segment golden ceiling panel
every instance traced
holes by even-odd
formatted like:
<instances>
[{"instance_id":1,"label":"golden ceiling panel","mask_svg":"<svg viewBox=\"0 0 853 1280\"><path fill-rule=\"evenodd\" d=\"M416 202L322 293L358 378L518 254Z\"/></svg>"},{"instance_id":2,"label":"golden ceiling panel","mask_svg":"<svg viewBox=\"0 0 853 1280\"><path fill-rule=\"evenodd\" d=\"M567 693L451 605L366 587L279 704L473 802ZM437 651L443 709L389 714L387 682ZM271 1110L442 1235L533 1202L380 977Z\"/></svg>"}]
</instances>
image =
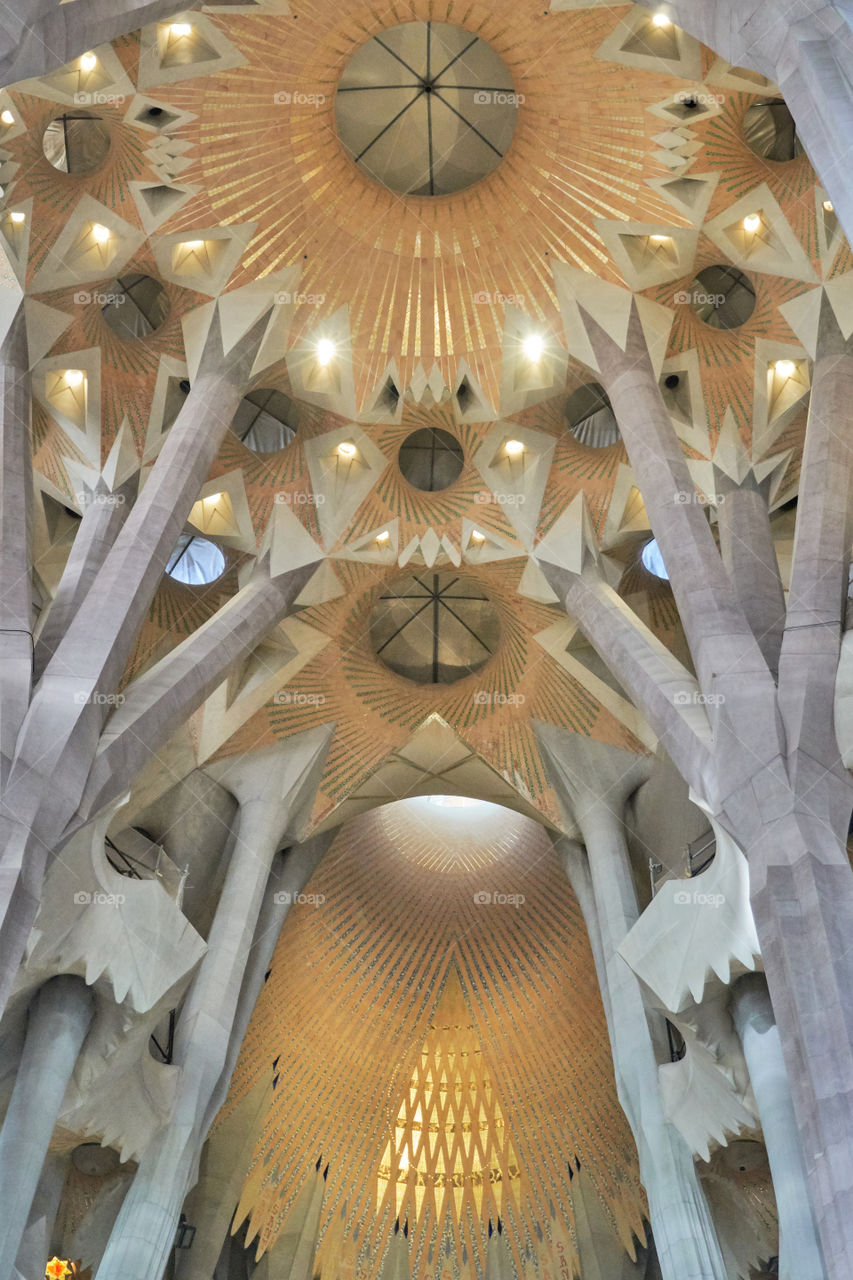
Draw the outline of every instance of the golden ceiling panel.
<instances>
[{"instance_id":1,"label":"golden ceiling panel","mask_svg":"<svg viewBox=\"0 0 853 1280\"><path fill-rule=\"evenodd\" d=\"M553 13L534 1L499 0L487 6L466 0L450 0L439 9L428 0L382 7L359 4L295 4L289 17L215 17L248 62L223 74L168 87L169 101L198 117L179 132L193 144L185 180L199 183L204 191L169 223L169 230L219 222L257 224L243 267L247 279L299 261L304 269L300 289L310 300L297 311L293 340L345 304L350 308L358 402L377 386L390 359L397 358L402 384L407 386L418 364L438 363L449 386L463 357L494 404L500 387L500 350L506 300L515 297L526 314L557 333L560 319L548 259L564 260L615 280L618 276L594 227L595 219L641 219L683 225L671 204L645 184L652 138L661 125L645 109L681 84L674 78L599 61L595 53L618 20L618 10ZM334 105L338 81L348 61L370 36L404 22L431 18L458 25L489 42L510 72L520 103L513 144L494 174L451 198L400 197L364 175L347 155L335 131Z\"/></svg>"},{"instance_id":2,"label":"golden ceiling panel","mask_svg":"<svg viewBox=\"0 0 853 1280\"><path fill-rule=\"evenodd\" d=\"M318 1268L322 1277L375 1277L396 1220L408 1221L413 1277L435 1276L439 1258L451 1277L481 1276L489 1222L501 1215L517 1275L555 1275L560 1249L572 1251L571 1170L579 1159L606 1206L612 1229L627 1249L642 1232L643 1201L632 1140L617 1101L604 1019L583 919L544 830L529 819L492 805L449 806L425 799L389 806L345 826L307 888L312 900L293 908L250 1026L220 1124L252 1089L275 1078L267 1109L256 1121L255 1146L235 1227L246 1217L262 1251L271 1247L320 1156L329 1167Z\"/></svg>"}]
</instances>

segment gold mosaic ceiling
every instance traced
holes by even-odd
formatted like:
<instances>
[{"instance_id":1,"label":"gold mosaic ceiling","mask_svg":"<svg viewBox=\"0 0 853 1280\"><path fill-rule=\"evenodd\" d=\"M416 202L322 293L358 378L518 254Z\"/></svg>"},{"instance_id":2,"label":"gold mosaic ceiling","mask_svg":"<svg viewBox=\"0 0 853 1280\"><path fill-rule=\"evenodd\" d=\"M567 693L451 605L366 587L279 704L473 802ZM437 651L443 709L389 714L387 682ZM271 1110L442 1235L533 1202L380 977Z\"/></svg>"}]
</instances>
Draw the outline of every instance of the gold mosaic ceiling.
<instances>
[{"instance_id":1,"label":"gold mosaic ceiling","mask_svg":"<svg viewBox=\"0 0 853 1280\"><path fill-rule=\"evenodd\" d=\"M60 506L76 506L79 473L100 471L113 448L122 479L155 457L175 384L186 374L183 321L207 297L280 268L299 268L289 346L269 383L293 398L299 431L287 449L260 457L230 435L206 486L214 499L227 490L233 523L224 539L229 572L202 590L165 580L137 643L128 676L149 666L236 590L238 571L263 550L269 524L286 513L328 559L312 599L199 712L175 749L194 765L332 720L338 726L314 816L326 819L391 751L400 750L432 712L441 716L494 771L556 826L561 821L528 725L534 716L636 751L653 745L632 708L575 653L573 628L537 579L532 554L583 494L595 533L624 574L622 590L667 643L677 643L678 625L670 591L636 563L649 527L620 443L596 451L566 432L565 395L590 376L565 356L554 269L563 262L640 291L674 315L665 368L680 374L682 391L667 401L689 457L711 486L710 457L725 431L749 446L754 422L767 425L761 447L785 461L778 501L795 493L808 385L805 374L780 406L768 388L768 360L792 355L808 367L787 308L821 278L850 270L851 258L805 156L777 165L756 157L743 140L743 115L771 86L723 63L675 29L655 32L639 5L556 11L528 0L431 5L425 0L383 8L348 2L285 5L269 0L269 12L245 13L209 4L188 23L198 36L182 37L159 25L98 50L94 72L79 65L0 94L14 122L0 131L6 183L0 241L32 300L35 369L34 448L39 483L52 507L37 529L37 576L45 596L54 588L71 533ZM483 36L506 64L521 100L512 146L494 173L465 192L441 199L399 197L360 173L334 135L334 90L351 55L378 31L415 19L451 22ZM461 565L501 613L501 645L482 673L449 689L416 687L381 666L367 640L375 598L402 571ZM749 323L731 332L710 329L683 298L697 270L740 252L725 228L745 201L760 207L773 229L749 265L757 302ZM96 219L112 227L122 248L121 269L163 277L171 309L165 323L143 340L123 341L104 322L100 297L112 277L86 231ZM41 134L80 94L110 127L111 148L103 164L87 175L59 174L44 157ZM395 461L410 430L439 424L459 438L467 461L459 480L443 493L423 494L404 482ZM335 394L307 386L292 355L328 330L339 340L346 376ZM324 458L357 424L367 468L361 488L330 486ZM531 324L544 334L553 358L539 384L518 371L519 338ZM87 369L89 397L78 419L50 391L56 369ZM529 463L518 482L495 466L495 448L518 434ZM397 410L371 407L390 370L401 393ZM475 411L463 412L452 394L464 373L474 389ZM668 266L648 237L668 233L678 252ZM684 119L684 94L698 95L700 108ZM280 686L294 683L299 699L275 700ZM181 247L206 236L199 254Z\"/></svg>"},{"instance_id":2,"label":"gold mosaic ceiling","mask_svg":"<svg viewBox=\"0 0 853 1280\"><path fill-rule=\"evenodd\" d=\"M583 919L546 834L535 822L490 805L458 808L415 799L364 816L345 826L308 887L310 901L293 909L249 1029L227 1102L217 1123L226 1135L229 1116L254 1089L270 1087L250 1130L250 1165L233 1229L249 1218L248 1236L261 1252L272 1248L321 1157L328 1170L317 1264L321 1276L377 1276L395 1220L408 1221L412 1277L436 1275L438 1255L451 1277L481 1276L489 1222L501 1218L517 1275L556 1276L562 1250L574 1257L571 1171L581 1162L605 1207L610 1230L632 1254L645 1210L632 1140L617 1101L605 1024Z\"/></svg>"}]
</instances>

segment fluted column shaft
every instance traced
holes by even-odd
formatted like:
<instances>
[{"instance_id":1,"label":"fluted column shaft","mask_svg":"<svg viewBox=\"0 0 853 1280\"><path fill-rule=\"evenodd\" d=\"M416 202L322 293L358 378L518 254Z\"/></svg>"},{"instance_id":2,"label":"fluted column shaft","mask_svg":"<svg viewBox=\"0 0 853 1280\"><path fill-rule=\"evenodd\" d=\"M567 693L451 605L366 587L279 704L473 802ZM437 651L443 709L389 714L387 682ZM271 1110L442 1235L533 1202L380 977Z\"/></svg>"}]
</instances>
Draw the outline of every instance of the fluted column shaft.
<instances>
[{"instance_id":1,"label":"fluted column shaft","mask_svg":"<svg viewBox=\"0 0 853 1280\"><path fill-rule=\"evenodd\" d=\"M761 1122L771 1170L779 1215L779 1280L825 1280L825 1271L784 1057L766 982L762 974L746 974L734 985L731 1002L732 1016L742 1043Z\"/></svg>"},{"instance_id":2,"label":"fluted column shaft","mask_svg":"<svg viewBox=\"0 0 853 1280\"><path fill-rule=\"evenodd\" d=\"M94 1013L94 997L82 978L63 974L48 981L36 995L30 1007L24 1047L11 1100L0 1134L0 1280L9 1280L20 1247L65 1092Z\"/></svg>"}]
</instances>

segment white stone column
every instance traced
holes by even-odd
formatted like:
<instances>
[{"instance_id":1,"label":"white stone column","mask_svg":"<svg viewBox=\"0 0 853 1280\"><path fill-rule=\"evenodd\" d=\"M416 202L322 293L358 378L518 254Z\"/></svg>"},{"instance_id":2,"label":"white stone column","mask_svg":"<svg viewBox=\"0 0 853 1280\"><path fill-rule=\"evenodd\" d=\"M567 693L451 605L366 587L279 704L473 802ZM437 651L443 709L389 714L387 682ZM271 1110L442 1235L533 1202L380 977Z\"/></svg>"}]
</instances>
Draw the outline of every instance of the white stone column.
<instances>
[{"instance_id":1,"label":"white stone column","mask_svg":"<svg viewBox=\"0 0 853 1280\"><path fill-rule=\"evenodd\" d=\"M123 1204L97 1273L97 1280L149 1280L161 1276L172 1251L181 1207L197 1176L200 1153L211 1119L209 1107L228 1061L242 989L273 860L284 839L288 827L316 787L330 738L326 731L308 731L282 746L253 753L242 759L224 762L218 774L240 803L235 843L208 940L208 949L189 993L177 1024L174 1061L181 1071L169 1122L151 1139Z\"/></svg>"},{"instance_id":2,"label":"white stone column","mask_svg":"<svg viewBox=\"0 0 853 1280\"><path fill-rule=\"evenodd\" d=\"M757 1105L772 1175L779 1216L779 1280L825 1280L826 1275L780 1039L766 982L761 973L746 974L733 985L731 1011L743 1048Z\"/></svg>"},{"instance_id":3,"label":"white stone column","mask_svg":"<svg viewBox=\"0 0 853 1280\"><path fill-rule=\"evenodd\" d=\"M94 1013L94 997L82 978L63 974L48 981L36 994L29 1010L25 1042L11 1100L0 1134L0 1280L9 1280L19 1250L65 1092Z\"/></svg>"}]
</instances>

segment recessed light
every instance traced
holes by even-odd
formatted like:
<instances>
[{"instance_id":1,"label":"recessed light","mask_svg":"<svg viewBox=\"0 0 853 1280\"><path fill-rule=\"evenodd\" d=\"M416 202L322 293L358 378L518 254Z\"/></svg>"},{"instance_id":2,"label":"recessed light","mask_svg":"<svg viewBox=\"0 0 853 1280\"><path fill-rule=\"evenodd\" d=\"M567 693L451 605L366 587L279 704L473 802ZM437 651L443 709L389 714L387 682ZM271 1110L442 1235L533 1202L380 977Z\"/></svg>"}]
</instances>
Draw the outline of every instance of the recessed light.
<instances>
[{"instance_id":1,"label":"recessed light","mask_svg":"<svg viewBox=\"0 0 853 1280\"><path fill-rule=\"evenodd\" d=\"M824 200L822 206L824 211L828 213L834 213L834 206L831 200Z\"/></svg>"},{"instance_id":2,"label":"recessed light","mask_svg":"<svg viewBox=\"0 0 853 1280\"><path fill-rule=\"evenodd\" d=\"M0 122L7 126L12 126L15 122L15 117L11 110L7 108L0 113Z\"/></svg>"},{"instance_id":3,"label":"recessed light","mask_svg":"<svg viewBox=\"0 0 853 1280\"><path fill-rule=\"evenodd\" d=\"M669 242L672 238L668 235L662 234L652 234L649 238L651 242L660 244Z\"/></svg>"},{"instance_id":4,"label":"recessed light","mask_svg":"<svg viewBox=\"0 0 853 1280\"><path fill-rule=\"evenodd\" d=\"M334 357L335 353L335 345L333 341L327 338L321 338L317 344L316 351L318 363L323 366L328 365Z\"/></svg>"},{"instance_id":5,"label":"recessed light","mask_svg":"<svg viewBox=\"0 0 853 1280\"><path fill-rule=\"evenodd\" d=\"M188 251L197 252L203 249L205 243L204 240L195 240L183 242L183 247Z\"/></svg>"},{"instance_id":6,"label":"recessed light","mask_svg":"<svg viewBox=\"0 0 853 1280\"><path fill-rule=\"evenodd\" d=\"M523 442L515 439L506 441L505 448L507 455L514 457L519 456L524 450Z\"/></svg>"},{"instance_id":7,"label":"recessed light","mask_svg":"<svg viewBox=\"0 0 853 1280\"><path fill-rule=\"evenodd\" d=\"M346 458L351 458L355 457L357 450L356 446L351 442L342 442L337 446L337 451L340 456Z\"/></svg>"},{"instance_id":8,"label":"recessed light","mask_svg":"<svg viewBox=\"0 0 853 1280\"><path fill-rule=\"evenodd\" d=\"M170 30L171 34L177 37L185 37L192 34L192 25L188 23L179 22L170 24Z\"/></svg>"},{"instance_id":9,"label":"recessed light","mask_svg":"<svg viewBox=\"0 0 853 1280\"><path fill-rule=\"evenodd\" d=\"M104 244L110 239L111 233L109 229L101 224L95 223L92 226L92 234L95 240L100 244Z\"/></svg>"},{"instance_id":10,"label":"recessed light","mask_svg":"<svg viewBox=\"0 0 853 1280\"><path fill-rule=\"evenodd\" d=\"M757 232L761 226L761 218L760 214L749 214L743 220L743 226L746 231L752 233Z\"/></svg>"},{"instance_id":11,"label":"recessed light","mask_svg":"<svg viewBox=\"0 0 853 1280\"><path fill-rule=\"evenodd\" d=\"M65 372L65 380L67 385L72 388L78 388L83 384L85 376L84 371L72 369Z\"/></svg>"},{"instance_id":12,"label":"recessed light","mask_svg":"<svg viewBox=\"0 0 853 1280\"><path fill-rule=\"evenodd\" d=\"M98 60L96 54L89 52L81 56L80 61L81 69L87 72L91 72L97 66Z\"/></svg>"},{"instance_id":13,"label":"recessed light","mask_svg":"<svg viewBox=\"0 0 853 1280\"><path fill-rule=\"evenodd\" d=\"M671 25L671 19L664 11L659 11L654 14L652 21L654 25L660 28L664 28Z\"/></svg>"},{"instance_id":14,"label":"recessed light","mask_svg":"<svg viewBox=\"0 0 853 1280\"><path fill-rule=\"evenodd\" d=\"M781 359L776 361L774 365L775 371L780 377L789 378L795 374L796 370L796 365L793 361L786 359Z\"/></svg>"},{"instance_id":15,"label":"recessed light","mask_svg":"<svg viewBox=\"0 0 853 1280\"><path fill-rule=\"evenodd\" d=\"M481 531L474 529L471 534L471 540L478 543L481 543L485 541L485 536Z\"/></svg>"},{"instance_id":16,"label":"recessed light","mask_svg":"<svg viewBox=\"0 0 853 1280\"><path fill-rule=\"evenodd\" d=\"M376 542L385 542L389 540L390 534L388 530L381 531L376 537Z\"/></svg>"},{"instance_id":17,"label":"recessed light","mask_svg":"<svg viewBox=\"0 0 853 1280\"><path fill-rule=\"evenodd\" d=\"M530 334L523 341L522 347L525 357L532 362L538 362L543 355L545 346L544 341L540 335L534 334Z\"/></svg>"},{"instance_id":18,"label":"recessed light","mask_svg":"<svg viewBox=\"0 0 853 1280\"><path fill-rule=\"evenodd\" d=\"M22 211L16 211L11 211L10 217L12 222L16 224L21 224L25 222L26 218L26 214Z\"/></svg>"}]
</instances>

